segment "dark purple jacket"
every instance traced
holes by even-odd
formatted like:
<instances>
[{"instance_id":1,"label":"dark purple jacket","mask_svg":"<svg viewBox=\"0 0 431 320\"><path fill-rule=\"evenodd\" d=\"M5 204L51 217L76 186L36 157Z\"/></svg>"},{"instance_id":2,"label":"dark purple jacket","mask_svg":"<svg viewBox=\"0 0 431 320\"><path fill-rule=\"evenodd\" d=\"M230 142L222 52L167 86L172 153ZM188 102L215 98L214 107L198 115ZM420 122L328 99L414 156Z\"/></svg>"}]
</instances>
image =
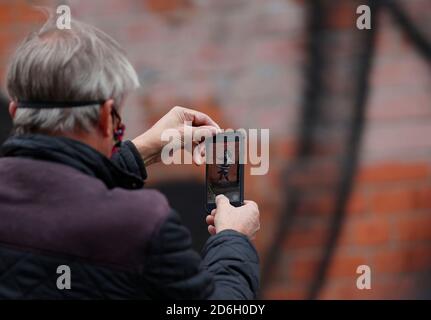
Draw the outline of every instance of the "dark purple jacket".
<instances>
[{"instance_id":1,"label":"dark purple jacket","mask_svg":"<svg viewBox=\"0 0 431 320\"><path fill-rule=\"evenodd\" d=\"M250 299L256 296L259 276L258 257L254 247L246 237L236 231L224 231L208 239L201 256L191 249L191 237L177 213L171 209L165 197L156 190L140 188L133 190L118 188L109 189L103 182L68 165L22 157L0 157L0 298L15 299L63 298L82 299L126 299L131 298L176 299ZM114 161L123 168L145 179L146 174L138 155L131 143L126 143ZM71 269L71 289L57 289L57 267L65 264ZM201 213L196 213L198 219L202 218Z\"/></svg>"}]
</instances>

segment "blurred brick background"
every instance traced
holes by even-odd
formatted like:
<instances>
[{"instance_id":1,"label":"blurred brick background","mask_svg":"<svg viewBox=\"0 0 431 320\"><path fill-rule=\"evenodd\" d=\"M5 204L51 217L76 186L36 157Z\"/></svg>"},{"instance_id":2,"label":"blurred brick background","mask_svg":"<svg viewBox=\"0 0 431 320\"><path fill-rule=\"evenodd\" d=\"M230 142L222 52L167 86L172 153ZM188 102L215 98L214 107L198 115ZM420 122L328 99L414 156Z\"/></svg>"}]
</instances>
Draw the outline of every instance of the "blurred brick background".
<instances>
[{"instance_id":1,"label":"blurred brick background","mask_svg":"<svg viewBox=\"0 0 431 320\"><path fill-rule=\"evenodd\" d=\"M175 105L192 107L208 113L225 128L267 128L271 129L270 170L267 176L247 176L246 196L260 203L263 229L255 242L263 258L273 233L274 222L282 207L285 195L281 187L281 173L294 155L303 89L305 18L304 1L279 0L68 0L74 17L99 27L121 43L138 71L143 87L131 97L124 112L130 136L139 134ZM319 297L332 299L395 298L407 295L420 285L421 276L431 271L431 138L431 68L419 55L387 15L383 13L378 38L377 54L372 74L372 87L368 105L366 130L361 149L360 165L339 244L329 270L329 276ZM286 245L275 277L264 294L264 298L287 299L304 298L318 258L315 248L321 241L327 227L316 220L313 224L296 225ZM56 6L60 1L0 0L0 72L3 89L6 61L16 45L28 32L36 28L45 20L41 14L32 10L31 5ZM150 185L166 182L204 181L204 170L193 166L170 166L156 165L150 168ZM430 25L431 2L427 0L402 1L418 23ZM332 17L339 37L355 24L355 7L343 6ZM372 290L356 290L356 267L361 264L370 265L372 272ZM316 198L314 202L320 213L331 210L324 198ZM351 65L340 71L349 72Z\"/></svg>"}]
</instances>

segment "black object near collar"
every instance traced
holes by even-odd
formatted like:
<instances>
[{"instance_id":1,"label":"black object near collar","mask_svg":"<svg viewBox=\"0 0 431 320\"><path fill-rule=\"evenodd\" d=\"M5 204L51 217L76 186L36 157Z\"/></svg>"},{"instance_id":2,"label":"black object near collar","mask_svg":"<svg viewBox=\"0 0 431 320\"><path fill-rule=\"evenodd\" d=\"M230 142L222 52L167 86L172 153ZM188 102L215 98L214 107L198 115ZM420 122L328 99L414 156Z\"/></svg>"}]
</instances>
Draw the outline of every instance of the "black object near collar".
<instances>
[{"instance_id":1,"label":"black object near collar","mask_svg":"<svg viewBox=\"0 0 431 320\"><path fill-rule=\"evenodd\" d=\"M46 109L63 108L86 107L84 106L98 105L102 104L106 101L102 100L98 100L94 101L17 101L17 108L38 109Z\"/></svg>"}]
</instances>

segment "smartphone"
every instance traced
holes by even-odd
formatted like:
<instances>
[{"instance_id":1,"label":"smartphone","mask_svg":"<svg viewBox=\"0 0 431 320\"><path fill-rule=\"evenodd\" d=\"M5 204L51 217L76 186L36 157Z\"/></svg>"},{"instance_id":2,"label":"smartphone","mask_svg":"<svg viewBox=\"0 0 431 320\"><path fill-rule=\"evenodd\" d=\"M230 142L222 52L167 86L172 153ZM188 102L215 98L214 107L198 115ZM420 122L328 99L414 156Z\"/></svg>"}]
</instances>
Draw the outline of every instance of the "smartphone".
<instances>
[{"instance_id":1,"label":"smartphone","mask_svg":"<svg viewBox=\"0 0 431 320\"><path fill-rule=\"evenodd\" d=\"M236 131L217 134L211 138L206 139L205 143L206 153L206 212L209 213L216 208L215 197L220 194L225 195L233 206L242 206L244 202L244 138L243 133Z\"/></svg>"}]
</instances>

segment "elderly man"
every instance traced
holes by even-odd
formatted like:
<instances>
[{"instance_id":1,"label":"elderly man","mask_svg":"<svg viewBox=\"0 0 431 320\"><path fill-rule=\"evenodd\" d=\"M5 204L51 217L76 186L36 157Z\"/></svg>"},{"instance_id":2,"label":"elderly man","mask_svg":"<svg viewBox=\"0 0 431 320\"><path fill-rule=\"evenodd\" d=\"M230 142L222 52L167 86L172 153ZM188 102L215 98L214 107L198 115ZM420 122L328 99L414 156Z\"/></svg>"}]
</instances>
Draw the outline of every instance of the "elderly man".
<instances>
[{"instance_id":1,"label":"elderly man","mask_svg":"<svg viewBox=\"0 0 431 320\"><path fill-rule=\"evenodd\" d=\"M134 140L120 144L124 129L120 116L127 93L139 86L137 74L116 42L102 31L78 21L73 21L71 30L57 30L51 18L39 32L33 33L21 44L12 58L7 75L7 87L10 99L9 111L13 119L14 133L1 147L0 172L0 298L73 298L228 299L250 299L256 296L259 281L258 256L250 240L259 228L259 213L257 205L250 201L240 208L232 207L225 196L217 197L217 208L207 217L208 229L211 235L200 256L191 249L191 237L178 215L159 191L143 188L147 166L160 160L163 143L159 137L165 128L182 128L184 121L190 121L197 136L214 135L219 127L208 115L176 106L149 130ZM60 286L58 270L70 270L70 287ZM197 152L196 162L202 162L201 155ZM202 213L196 212L196 219L200 219Z\"/></svg>"}]
</instances>

